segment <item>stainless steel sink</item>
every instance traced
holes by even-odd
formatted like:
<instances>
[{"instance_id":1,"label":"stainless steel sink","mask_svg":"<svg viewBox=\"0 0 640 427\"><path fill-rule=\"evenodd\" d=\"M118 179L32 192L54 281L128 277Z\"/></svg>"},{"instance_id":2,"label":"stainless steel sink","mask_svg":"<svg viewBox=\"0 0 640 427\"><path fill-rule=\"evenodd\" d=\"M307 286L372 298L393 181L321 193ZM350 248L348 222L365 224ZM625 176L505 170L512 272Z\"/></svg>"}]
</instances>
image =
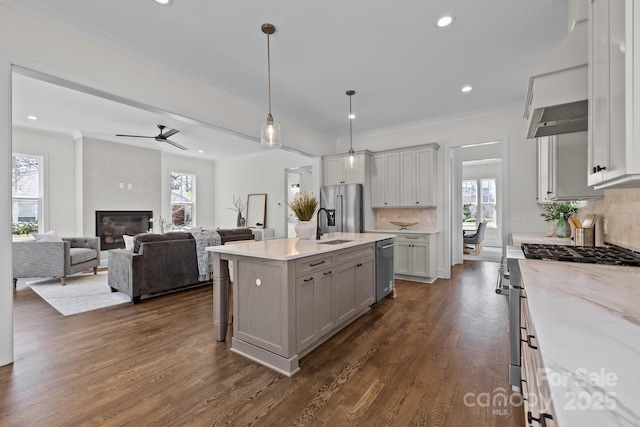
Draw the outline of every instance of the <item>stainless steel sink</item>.
<instances>
[{"instance_id":1,"label":"stainless steel sink","mask_svg":"<svg viewBox=\"0 0 640 427\"><path fill-rule=\"evenodd\" d=\"M344 243L351 242L351 240L333 239L335 240L318 241L317 244L325 244L332 245Z\"/></svg>"}]
</instances>

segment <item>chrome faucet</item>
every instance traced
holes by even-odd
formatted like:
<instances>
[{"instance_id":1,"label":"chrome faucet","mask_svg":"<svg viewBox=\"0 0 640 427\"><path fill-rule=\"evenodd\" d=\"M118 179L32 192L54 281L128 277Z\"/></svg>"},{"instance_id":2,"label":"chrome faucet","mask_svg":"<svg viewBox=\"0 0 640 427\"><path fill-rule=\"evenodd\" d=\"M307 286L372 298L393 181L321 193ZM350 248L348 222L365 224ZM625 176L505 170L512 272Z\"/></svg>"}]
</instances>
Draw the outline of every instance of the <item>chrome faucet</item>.
<instances>
[{"instance_id":1,"label":"chrome faucet","mask_svg":"<svg viewBox=\"0 0 640 427\"><path fill-rule=\"evenodd\" d=\"M320 222L320 211L324 211L327 218L327 226L335 226L335 209L331 209L319 208L316 215L317 216L316 221L316 240L320 240L322 234Z\"/></svg>"}]
</instances>

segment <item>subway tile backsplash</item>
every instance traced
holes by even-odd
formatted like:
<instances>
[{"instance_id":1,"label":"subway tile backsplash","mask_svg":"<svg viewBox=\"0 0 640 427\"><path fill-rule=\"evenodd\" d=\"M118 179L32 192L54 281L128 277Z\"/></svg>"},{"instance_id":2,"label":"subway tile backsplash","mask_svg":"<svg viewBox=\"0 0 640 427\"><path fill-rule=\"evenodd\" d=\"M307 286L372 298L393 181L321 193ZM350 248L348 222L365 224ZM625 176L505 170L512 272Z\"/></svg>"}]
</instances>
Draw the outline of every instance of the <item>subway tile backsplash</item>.
<instances>
[{"instance_id":1,"label":"subway tile backsplash","mask_svg":"<svg viewBox=\"0 0 640 427\"><path fill-rule=\"evenodd\" d=\"M588 213L598 213L602 218L598 224L601 228L599 234L602 232L602 220L607 220L607 234L602 236L603 241L614 244L640 252L640 188L634 188L632 189L617 189L605 190L605 195L604 199L589 201L584 208L579 209L578 215L581 220Z\"/></svg>"},{"instance_id":2,"label":"subway tile backsplash","mask_svg":"<svg viewBox=\"0 0 640 427\"><path fill-rule=\"evenodd\" d=\"M392 229L397 230L398 226L391 223L391 221L406 222L417 222L418 224L407 228L410 230L423 230L432 228L437 226L437 212L436 208L379 208L377 211L377 229Z\"/></svg>"}]
</instances>

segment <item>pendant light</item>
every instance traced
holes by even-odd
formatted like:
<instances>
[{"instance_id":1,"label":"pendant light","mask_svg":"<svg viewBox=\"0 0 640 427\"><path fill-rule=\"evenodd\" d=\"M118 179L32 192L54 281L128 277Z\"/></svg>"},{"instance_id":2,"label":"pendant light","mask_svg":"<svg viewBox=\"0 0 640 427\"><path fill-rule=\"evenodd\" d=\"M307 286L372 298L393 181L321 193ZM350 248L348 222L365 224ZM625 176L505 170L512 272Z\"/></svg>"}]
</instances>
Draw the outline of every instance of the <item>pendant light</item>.
<instances>
[{"instance_id":1,"label":"pendant light","mask_svg":"<svg viewBox=\"0 0 640 427\"><path fill-rule=\"evenodd\" d=\"M271 111L271 90L270 67L270 35L276 32L275 26L266 22L261 28L263 33L267 34L267 46L268 68L268 85L269 107L269 112L265 123L264 121L261 127L261 146L268 148L278 148L282 146L281 141L281 132L280 125L274 121Z\"/></svg>"},{"instance_id":2,"label":"pendant light","mask_svg":"<svg viewBox=\"0 0 640 427\"><path fill-rule=\"evenodd\" d=\"M353 90L349 90L345 92L349 97L349 128L350 146L347 157L345 159L345 167L348 169L357 169L357 159L354 152L353 148L352 139L352 121L355 117L352 112L352 97L356 92Z\"/></svg>"}]
</instances>

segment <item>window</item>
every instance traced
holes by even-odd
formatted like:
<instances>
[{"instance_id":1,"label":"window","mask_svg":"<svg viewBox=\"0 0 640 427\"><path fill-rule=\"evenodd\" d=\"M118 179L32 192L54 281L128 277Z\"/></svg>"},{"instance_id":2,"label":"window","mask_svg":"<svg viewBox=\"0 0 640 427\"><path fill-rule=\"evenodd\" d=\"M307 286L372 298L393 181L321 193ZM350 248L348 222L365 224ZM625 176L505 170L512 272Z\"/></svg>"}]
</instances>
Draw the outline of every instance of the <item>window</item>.
<instances>
[{"instance_id":1,"label":"window","mask_svg":"<svg viewBox=\"0 0 640 427\"><path fill-rule=\"evenodd\" d=\"M195 182L196 178L195 175L171 172L170 176L171 206L171 211L172 225L180 227L190 227L195 225Z\"/></svg>"},{"instance_id":2,"label":"window","mask_svg":"<svg viewBox=\"0 0 640 427\"><path fill-rule=\"evenodd\" d=\"M12 234L17 235L27 234L38 231L42 216L43 196L43 158L40 156L17 154L12 154Z\"/></svg>"},{"instance_id":3,"label":"window","mask_svg":"<svg viewBox=\"0 0 640 427\"><path fill-rule=\"evenodd\" d=\"M482 221L487 221L487 227L497 227L498 224L497 219L496 200L497 194L495 178L486 178L488 179L464 180L462 186L463 224L463 226L471 228L477 227L477 223L478 212Z\"/></svg>"}]
</instances>

